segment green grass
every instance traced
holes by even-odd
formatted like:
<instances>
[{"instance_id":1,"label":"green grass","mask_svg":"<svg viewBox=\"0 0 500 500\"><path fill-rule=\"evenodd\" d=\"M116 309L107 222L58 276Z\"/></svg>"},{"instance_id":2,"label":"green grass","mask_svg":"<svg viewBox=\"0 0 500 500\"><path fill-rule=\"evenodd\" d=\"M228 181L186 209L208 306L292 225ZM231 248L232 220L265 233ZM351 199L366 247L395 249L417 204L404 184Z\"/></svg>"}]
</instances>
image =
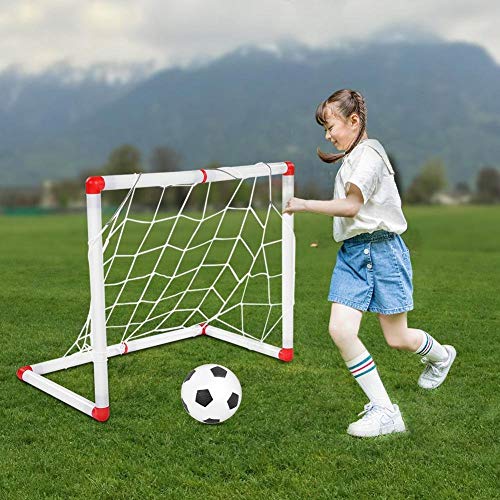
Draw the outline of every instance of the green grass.
<instances>
[{"instance_id":1,"label":"green grass","mask_svg":"<svg viewBox=\"0 0 500 500\"><path fill-rule=\"evenodd\" d=\"M416 356L386 347L375 314L363 317L361 336L376 361L389 393L402 409L409 433L363 441L345 435L346 427L366 401L349 374L327 334L329 307L326 297L337 246L331 239L330 222L326 217L300 215L296 218L297 252L295 360L288 364L205 337L182 342L110 360L111 419L102 425L16 379L17 367L60 356L76 336L86 313L89 298L85 241L85 219L79 216L0 217L1 326L0 335L0 497L8 499L41 498L271 498L498 498L497 479L498 380L496 376L499 347L500 207L480 207L406 208L410 228L405 235L414 266L415 310L409 313L409 326L426 329L438 339L456 345L458 357L449 379L437 392L425 392L415 385L422 366ZM226 365L239 376L244 391L239 413L221 426L200 425L182 410L179 385L192 367L210 362ZM90 365L55 374L53 378L88 397L92 397ZM318 241L318 248L310 248L311 241Z\"/></svg>"}]
</instances>

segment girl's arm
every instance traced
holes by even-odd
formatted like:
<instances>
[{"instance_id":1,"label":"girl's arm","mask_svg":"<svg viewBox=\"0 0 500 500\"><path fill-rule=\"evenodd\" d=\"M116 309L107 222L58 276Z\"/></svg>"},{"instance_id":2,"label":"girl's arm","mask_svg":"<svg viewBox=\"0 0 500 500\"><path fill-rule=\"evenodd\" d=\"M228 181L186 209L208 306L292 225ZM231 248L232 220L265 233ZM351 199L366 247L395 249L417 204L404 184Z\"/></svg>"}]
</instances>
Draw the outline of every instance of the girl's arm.
<instances>
[{"instance_id":1,"label":"girl's arm","mask_svg":"<svg viewBox=\"0 0 500 500\"><path fill-rule=\"evenodd\" d=\"M309 212L327 215L329 216L352 217L356 215L363 204L363 197L359 188L355 184L351 184L346 199L322 200L306 200L298 198L291 198L287 203L284 212L290 214L298 212Z\"/></svg>"}]
</instances>

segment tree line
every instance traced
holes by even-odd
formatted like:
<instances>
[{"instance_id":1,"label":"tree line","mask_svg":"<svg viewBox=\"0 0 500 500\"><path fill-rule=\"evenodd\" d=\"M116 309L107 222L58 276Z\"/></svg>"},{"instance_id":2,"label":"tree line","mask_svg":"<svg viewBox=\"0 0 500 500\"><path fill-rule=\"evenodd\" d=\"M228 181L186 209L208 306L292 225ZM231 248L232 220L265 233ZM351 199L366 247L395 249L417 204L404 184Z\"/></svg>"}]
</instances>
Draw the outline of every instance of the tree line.
<instances>
[{"instance_id":1,"label":"tree line","mask_svg":"<svg viewBox=\"0 0 500 500\"><path fill-rule=\"evenodd\" d=\"M440 159L434 158L425 163L421 168L419 172L414 178L403 196L404 201L409 204L429 204L436 200L437 195L446 191L453 197L464 200L470 203L485 204L500 203L500 173L499 169L489 166L485 166L478 171L475 181L475 190L472 190L467 183L461 182L456 183L450 191L449 187L449 183L447 179L445 165Z\"/></svg>"},{"instance_id":2,"label":"tree line","mask_svg":"<svg viewBox=\"0 0 500 500\"><path fill-rule=\"evenodd\" d=\"M404 204L423 204L442 203L438 196L444 193L451 199L463 203L491 204L500 202L500 170L492 166L485 166L478 171L473 190L466 182L459 182L450 188L444 163L438 158L431 159L422 166L407 188L404 187L400 169L395 158L389 156L395 171L395 180ZM104 165L82 171L76 179L66 179L50 182L51 199L57 208L64 209L70 207L75 200L83 199L85 181L87 177L97 175L113 175L150 172L170 172L180 170L182 158L178 152L167 146L160 146L154 149L145 165L141 153L136 147L130 144L123 144L112 151ZM40 205L42 194L40 187L27 189L5 190L0 191L0 206L21 206ZM331 195L331 186L320 185L311 178L297 187L297 195L306 198L324 198ZM166 190L162 203L163 207L181 207L189 188L183 187ZM210 189L212 203L219 204L228 200L232 192L228 183L213 183ZM138 203L152 208L158 201L158 195L144 190L136 194ZM257 185L255 196L259 204L264 204L268 196L268 187L265 180ZM241 187L234 200L236 204L244 204L248 199L250 187L246 184ZM106 193L107 203L118 204L123 198L123 191ZM203 205L202 195L194 190L190 201L194 207L199 208ZM216 168L222 166L216 163L210 163L203 168Z\"/></svg>"},{"instance_id":3,"label":"tree line","mask_svg":"<svg viewBox=\"0 0 500 500\"><path fill-rule=\"evenodd\" d=\"M106 163L97 169L89 169L82 172L77 180L65 180L54 183L52 187L52 191L59 207L65 208L74 200L81 196L84 184L86 178L97 175L115 175L135 173L171 172L179 171L182 158L180 154L172 148L165 146L155 148L150 156L148 164L144 165L140 151L135 147L129 144L124 144L111 152ZM187 209L202 210L206 200L211 207L222 208L232 198L231 206L243 206L248 203L252 188L249 182L242 183L236 191L236 182L218 182L210 184L210 192L206 193L207 187L190 191L189 187L183 186L174 186L168 189L162 194L162 188L138 189L134 195L134 205L139 208L155 209L159 205L159 209L179 208L185 205ZM264 179L256 184L253 197L255 206L264 206L269 197L269 186ZM111 191L105 193L104 204L119 205L124 197L124 191ZM210 169L222 167L220 163L212 162L202 167L206 169Z\"/></svg>"}]
</instances>

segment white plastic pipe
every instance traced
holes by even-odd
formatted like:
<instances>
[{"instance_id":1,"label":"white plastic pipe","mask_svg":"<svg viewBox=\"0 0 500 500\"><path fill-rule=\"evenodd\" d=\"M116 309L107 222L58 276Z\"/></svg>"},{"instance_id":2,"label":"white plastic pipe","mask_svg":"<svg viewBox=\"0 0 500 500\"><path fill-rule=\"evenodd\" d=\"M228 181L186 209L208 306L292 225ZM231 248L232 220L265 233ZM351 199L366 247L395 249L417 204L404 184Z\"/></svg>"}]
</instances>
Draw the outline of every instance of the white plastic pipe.
<instances>
[{"instance_id":1,"label":"white plastic pipe","mask_svg":"<svg viewBox=\"0 0 500 500\"><path fill-rule=\"evenodd\" d=\"M277 175L282 174L287 171L288 167L284 161L277 163L258 163L254 165L227 167L222 167L218 169L202 169L189 171L158 173L145 173L140 175L138 180L138 174L103 176L104 182L104 190L108 190L131 189L135 184L135 188L172 186L179 185L190 185L200 183L225 181L235 179L244 179L269 175L270 171L272 175Z\"/></svg>"},{"instance_id":2,"label":"white plastic pipe","mask_svg":"<svg viewBox=\"0 0 500 500\"><path fill-rule=\"evenodd\" d=\"M67 404L91 416L96 405L92 402L68 389L30 370L26 370L22 376L22 380L62 401Z\"/></svg>"},{"instance_id":3,"label":"white plastic pipe","mask_svg":"<svg viewBox=\"0 0 500 500\"><path fill-rule=\"evenodd\" d=\"M201 328L198 324L192 327L147 337L131 340L126 343L127 348L127 352L133 352L139 350L157 346L160 345L197 336L201 334Z\"/></svg>"},{"instance_id":4,"label":"white plastic pipe","mask_svg":"<svg viewBox=\"0 0 500 500\"><path fill-rule=\"evenodd\" d=\"M284 214L282 224L282 309L283 313L282 322L282 340L284 349L293 349L293 320L295 277L295 247L294 224L294 218L293 214ZM282 176L282 204L284 209L288 200L294 196L294 172L295 168L293 164L288 163L289 167L288 171ZM294 356L292 350L290 355Z\"/></svg>"},{"instance_id":5,"label":"white plastic pipe","mask_svg":"<svg viewBox=\"0 0 500 500\"><path fill-rule=\"evenodd\" d=\"M106 354L108 359L112 357L176 341L194 337L200 335L202 330L199 324L191 327L128 341L129 342L111 345L106 348ZM92 362L94 358L94 354L90 351L89 352L77 353L67 356L31 365L33 372L37 374L42 375L77 366Z\"/></svg>"},{"instance_id":6,"label":"white plastic pipe","mask_svg":"<svg viewBox=\"0 0 500 500\"><path fill-rule=\"evenodd\" d=\"M224 330L220 328L211 326L210 325L205 328L206 335L221 340L255 351L277 358L280 358L281 348L270 345L245 336Z\"/></svg>"},{"instance_id":7,"label":"white plastic pipe","mask_svg":"<svg viewBox=\"0 0 500 500\"><path fill-rule=\"evenodd\" d=\"M97 408L109 408L109 396L106 347L107 347L106 332L103 256L101 231L102 227L101 210L101 193L89 194L87 189L87 211L89 250L88 256L89 264L91 299L91 333L94 369L95 403Z\"/></svg>"}]
</instances>

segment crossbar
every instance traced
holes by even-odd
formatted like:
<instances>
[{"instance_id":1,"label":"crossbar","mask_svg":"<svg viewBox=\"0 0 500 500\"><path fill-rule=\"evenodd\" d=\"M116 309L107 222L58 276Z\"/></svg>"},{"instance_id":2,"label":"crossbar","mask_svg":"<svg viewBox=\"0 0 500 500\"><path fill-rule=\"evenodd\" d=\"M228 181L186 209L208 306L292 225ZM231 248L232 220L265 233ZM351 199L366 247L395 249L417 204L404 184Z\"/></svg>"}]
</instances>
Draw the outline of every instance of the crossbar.
<instances>
[{"instance_id":1,"label":"crossbar","mask_svg":"<svg viewBox=\"0 0 500 500\"><path fill-rule=\"evenodd\" d=\"M222 167L215 169L203 169L187 171L156 173L149 173L137 174L133 174L102 176L104 183L102 190L107 191L112 190L129 189L135 186L135 189L149 187L161 187L181 185L190 185L208 182L217 182L238 179L245 179L273 175L285 174L289 168L289 162L279 162L277 163L258 163L253 165L226 167Z\"/></svg>"}]
</instances>

